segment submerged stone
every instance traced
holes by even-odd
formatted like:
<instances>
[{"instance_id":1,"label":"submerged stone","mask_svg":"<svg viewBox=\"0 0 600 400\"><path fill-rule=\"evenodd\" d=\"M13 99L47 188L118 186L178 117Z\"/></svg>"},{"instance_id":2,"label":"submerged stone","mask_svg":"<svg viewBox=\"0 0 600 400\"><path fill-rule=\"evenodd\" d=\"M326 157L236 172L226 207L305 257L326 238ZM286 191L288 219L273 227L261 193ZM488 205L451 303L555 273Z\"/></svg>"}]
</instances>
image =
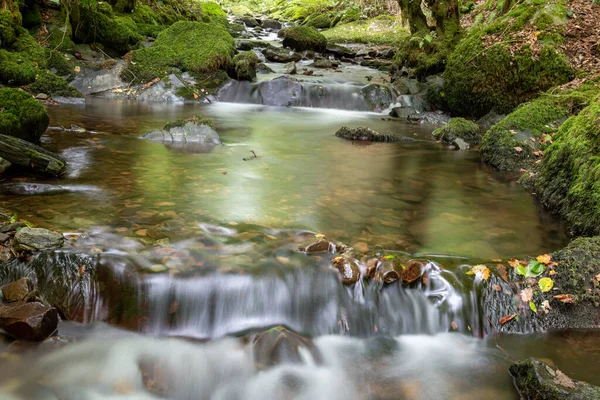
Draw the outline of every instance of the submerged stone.
<instances>
[{"instance_id":1,"label":"submerged stone","mask_svg":"<svg viewBox=\"0 0 600 400\"><path fill-rule=\"evenodd\" d=\"M61 247L64 242L64 238L62 234L42 228L30 228L26 227L19 230L15 236L15 246L18 250L31 251Z\"/></svg>"},{"instance_id":2,"label":"submerged stone","mask_svg":"<svg viewBox=\"0 0 600 400\"><path fill-rule=\"evenodd\" d=\"M269 48L265 50L264 49L263 54L267 60L275 62L286 63L299 61L303 58L301 54L283 49L273 49Z\"/></svg>"},{"instance_id":3,"label":"submerged stone","mask_svg":"<svg viewBox=\"0 0 600 400\"><path fill-rule=\"evenodd\" d=\"M356 141L386 142L410 141L414 141L414 139L397 135L390 133L380 133L366 127L355 127L357 128L341 127L335 134L335 136L346 139Z\"/></svg>"},{"instance_id":4,"label":"submerged stone","mask_svg":"<svg viewBox=\"0 0 600 400\"><path fill-rule=\"evenodd\" d=\"M213 145L217 145L221 144L220 138L217 132L210 126L202 122L188 121L179 126L173 126L166 129L152 131L142 136L141 138L146 140L167 143L192 143Z\"/></svg>"},{"instance_id":5,"label":"submerged stone","mask_svg":"<svg viewBox=\"0 0 600 400\"><path fill-rule=\"evenodd\" d=\"M8 305L0 308L0 328L12 336L21 339L31 341L42 341L52 334L57 329L58 321L58 314L56 309L42 304L38 302L30 303L17 303Z\"/></svg>"}]
</instances>

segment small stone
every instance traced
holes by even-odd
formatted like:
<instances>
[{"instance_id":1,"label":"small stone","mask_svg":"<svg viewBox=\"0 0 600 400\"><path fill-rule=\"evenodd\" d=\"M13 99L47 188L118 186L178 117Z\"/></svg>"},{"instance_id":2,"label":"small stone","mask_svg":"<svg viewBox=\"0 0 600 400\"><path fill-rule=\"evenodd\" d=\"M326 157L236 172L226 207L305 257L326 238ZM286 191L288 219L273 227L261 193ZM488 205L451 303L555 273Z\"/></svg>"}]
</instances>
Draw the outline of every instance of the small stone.
<instances>
[{"instance_id":1,"label":"small stone","mask_svg":"<svg viewBox=\"0 0 600 400\"><path fill-rule=\"evenodd\" d=\"M15 236L15 246L18 250L33 251L58 247L61 247L64 243L64 238L62 234L41 228L32 228L24 227Z\"/></svg>"},{"instance_id":2,"label":"small stone","mask_svg":"<svg viewBox=\"0 0 600 400\"><path fill-rule=\"evenodd\" d=\"M355 259L348 257L341 256L335 257L332 261L332 267L337 269L341 275L342 281L345 285L350 285L356 283L360 278L360 269L358 263Z\"/></svg>"},{"instance_id":3,"label":"small stone","mask_svg":"<svg viewBox=\"0 0 600 400\"><path fill-rule=\"evenodd\" d=\"M285 73L288 74L292 75L297 74L297 67L295 62L293 61L291 62L285 66Z\"/></svg>"},{"instance_id":4,"label":"small stone","mask_svg":"<svg viewBox=\"0 0 600 400\"><path fill-rule=\"evenodd\" d=\"M1 227L0 228L0 232L4 233L16 231L17 229L27 227L25 226L27 225L22 222L14 222L16 223L11 223L4 225Z\"/></svg>"},{"instance_id":5,"label":"small stone","mask_svg":"<svg viewBox=\"0 0 600 400\"><path fill-rule=\"evenodd\" d=\"M16 281L3 286L0 290L2 291L4 302L8 303L12 302L21 301L25 299L33 289L33 285L31 281L27 276Z\"/></svg>"},{"instance_id":6,"label":"small stone","mask_svg":"<svg viewBox=\"0 0 600 400\"><path fill-rule=\"evenodd\" d=\"M35 98L39 100L48 100L49 98L50 97L46 94L44 93L40 93L38 94L37 94Z\"/></svg>"},{"instance_id":7,"label":"small stone","mask_svg":"<svg viewBox=\"0 0 600 400\"><path fill-rule=\"evenodd\" d=\"M7 234L5 233L1 233L0 231L0 243L3 243L9 239L11 237Z\"/></svg>"},{"instance_id":8,"label":"small stone","mask_svg":"<svg viewBox=\"0 0 600 400\"><path fill-rule=\"evenodd\" d=\"M462 139L460 138L455 138L452 143L457 150L468 150L469 148L469 144Z\"/></svg>"},{"instance_id":9,"label":"small stone","mask_svg":"<svg viewBox=\"0 0 600 400\"><path fill-rule=\"evenodd\" d=\"M29 303L17 303L8 305L0 308L0 328L10 335L19 339L31 341L42 341L52 334L57 328L58 320L58 314L56 309L42 304L38 302L33 302Z\"/></svg>"}]
</instances>

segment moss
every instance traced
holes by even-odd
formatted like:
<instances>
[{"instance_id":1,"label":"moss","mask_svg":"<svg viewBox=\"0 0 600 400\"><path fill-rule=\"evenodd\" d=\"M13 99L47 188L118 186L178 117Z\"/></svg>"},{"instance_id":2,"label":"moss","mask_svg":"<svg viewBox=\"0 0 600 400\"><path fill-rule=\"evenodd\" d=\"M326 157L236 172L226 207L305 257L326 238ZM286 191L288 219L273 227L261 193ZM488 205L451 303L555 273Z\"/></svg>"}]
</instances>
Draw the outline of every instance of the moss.
<instances>
[{"instance_id":1,"label":"moss","mask_svg":"<svg viewBox=\"0 0 600 400\"><path fill-rule=\"evenodd\" d=\"M26 7L22 12L22 23L23 27L27 28L31 28L38 27L42 24L42 18L39 6L36 2L32 7Z\"/></svg>"},{"instance_id":2,"label":"moss","mask_svg":"<svg viewBox=\"0 0 600 400\"><path fill-rule=\"evenodd\" d=\"M215 16L220 17L225 17L226 19L227 15L226 12L216 3L208 1L201 3L201 8L204 14L213 17Z\"/></svg>"},{"instance_id":3,"label":"moss","mask_svg":"<svg viewBox=\"0 0 600 400\"><path fill-rule=\"evenodd\" d=\"M76 37L83 43L99 43L120 53L124 54L137 47L143 38L137 31L137 27L134 21L129 17L121 16L111 17L102 12L96 7L89 7L79 6L72 11L71 16L71 25Z\"/></svg>"},{"instance_id":4,"label":"moss","mask_svg":"<svg viewBox=\"0 0 600 400\"><path fill-rule=\"evenodd\" d=\"M54 70L58 76L69 76L73 75L75 65L70 62L61 52L57 51L47 50L48 68Z\"/></svg>"},{"instance_id":5,"label":"moss","mask_svg":"<svg viewBox=\"0 0 600 400\"><path fill-rule=\"evenodd\" d=\"M48 47L53 50L57 50L65 52L73 52L75 48L75 44L71 38L71 30L69 25L66 32L62 30L65 27L59 27L55 28L50 31Z\"/></svg>"},{"instance_id":6,"label":"moss","mask_svg":"<svg viewBox=\"0 0 600 400\"><path fill-rule=\"evenodd\" d=\"M299 51L311 50L321 52L325 51L327 43L327 39L313 28L302 26L296 26L294 27L282 29L284 39L283 40L283 46L291 48L294 50Z\"/></svg>"},{"instance_id":7,"label":"moss","mask_svg":"<svg viewBox=\"0 0 600 400\"><path fill-rule=\"evenodd\" d=\"M44 50L25 29L18 27L15 30L17 35L12 45L5 49L0 49L0 83L15 85L27 84L34 81L38 68L45 68L47 64Z\"/></svg>"},{"instance_id":8,"label":"moss","mask_svg":"<svg viewBox=\"0 0 600 400\"><path fill-rule=\"evenodd\" d=\"M35 82L29 85L28 88L32 93L44 93L49 95L67 97L84 97L79 91L72 87L61 77L49 71L41 71L37 76Z\"/></svg>"},{"instance_id":9,"label":"moss","mask_svg":"<svg viewBox=\"0 0 600 400\"><path fill-rule=\"evenodd\" d=\"M233 23L235 24L228 24L227 28L226 28L232 37L239 37L244 30L245 29L243 25Z\"/></svg>"},{"instance_id":10,"label":"moss","mask_svg":"<svg viewBox=\"0 0 600 400\"><path fill-rule=\"evenodd\" d=\"M452 118L448 124L435 130L432 134L436 139L448 144L451 144L455 139L460 138L472 145L479 144L481 137L478 125L471 121L466 120L462 118Z\"/></svg>"},{"instance_id":11,"label":"moss","mask_svg":"<svg viewBox=\"0 0 600 400\"><path fill-rule=\"evenodd\" d=\"M214 71L200 74L194 74L197 83L196 85L199 89L201 93L208 94L215 94L217 90L225 84L229 79L229 77L225 71L221 70Z\"/></svg>"},{"instance_id":12,"label":"moss","mask_svg":"<svg viewBox=\"0 0 600 400\"><path fill-rule=\"evenodd\" d=\"M233 15L237 17L241 17L248 16L253 17L253 13L252 10L245 5L243 4L234 4L229 10L229 12Z\"/></svg>"},{"instance_id":13,"label":"moss","mask_svg":"<svg viewBox=\"0 0 600 400\"><path fill-rule=\"evenodd\" d=\"M219 69L227 69L231 67L234 48L234 40L220 24L188 21L179 21L159 34L153 46L148 48L136 50L131 55L131 61L123 73L124 79L138 83L147 82L157 77L162 77L177 71L188 71L195 74L201 74L215 71Z\"/></svg>"},{"instance_id":14,"label":"moss","mask_svg":"<svg viewBox=\"0 0 600 400\"><path fill-rule=\"evenodd\" d=\"M311 16L305 21L305 25L311 27L318 29L326 29L332 27L332 20L331 16L327 14L320 13Z\"/></svg>"},{"instance_id":15,"label":"moss","mask_svg":"<svg viewBox=\"0 0 600 400\"><path fill-rule=\"evenodd\" d=\"M194 115L187 118L181 118L174 121L169 122L162 128L165 130L169 130L178 127L184 126L187 122L192 122L198 125L206 125L214 129L215 129L214 123L211 119L205 118L200 115Z\"/></svg>"},{"instance_id":16,"label":"moss","mask_svg":"<svg viewBox=\"0 0 600 400\"><path fill-rule=\"evenodd\" d=\"M534 169L534 175L532 179L533 190L544 205L564 218L570 223L574 232L581 234L600 234L600 226L598 222L600 218L600 104L597 97L589 106L584 109L576 116L569 118L561 127L554 137L554 142L546 150L542 161Z\"/></svg>"},{"instance_id":17,"label":"moss","mask_svg":"<svg viewBox=\"0 0 600 400\"><path fill-rule=\"evenodd\" d=\"M49 119L45 109L41 104L24 91L18 89L6 88L0 88L0 107L3 111L0 115L0 134L8 135L32 142L38 142L40 137L46 129L49 123Z\"/></svg>"},{"instance_id":18,"label":"moss","mask_svg":"<svg viewBox=\"0 0 600 400\"><path fill-rule=\"evenodd\" d=\"M600 240L599 236L574 239L566 248L552 254L552 260L556 262L559 266L556 270L557 274L552 277L557 288L563 293L576 295L579 300L583 300L587 299L597 303L598 299L597 294L591 295L598 289L593 284L596 279L596 275L600 273Z\"/></svg>"},{"instance_id":19,"label":"moss","mask_svg":"<svg viewBox=\"0 0 600 400\"><path fill-rule=\"evenodd\" d=\"M6 48L14 43L17 37L17 33L16 29L20 24L14 12L8 9L2 9L0 12L0 47Z\"/></svg>"},{"instance_id":20,"label":"moss","mask_svg":"<svg viewBox=\"0 0 600 400\"><path fill-rule=\"evenodd\" d=\"M258 64L260 60L256 54L252 51L248 51L237 54L234 58L233 61L235 71L235 75L238 80L244 80L253 81L256 77L256 69Z\"/></svg>"},{"instance_id":21,"label":"moss","mask_svg":"<svg viewBox=\"0 0 600 400\"><path fill-rule=\"evenodd\" d=\"M341 23L330 29L320 32L325 36L328 41L336 43L353 43L376 44L398 45L407 39L409 35L408 31L402 27L400 21L393 18L374 18L376 19L363 20L347 23Z\"/></svg>"}]
</instances>

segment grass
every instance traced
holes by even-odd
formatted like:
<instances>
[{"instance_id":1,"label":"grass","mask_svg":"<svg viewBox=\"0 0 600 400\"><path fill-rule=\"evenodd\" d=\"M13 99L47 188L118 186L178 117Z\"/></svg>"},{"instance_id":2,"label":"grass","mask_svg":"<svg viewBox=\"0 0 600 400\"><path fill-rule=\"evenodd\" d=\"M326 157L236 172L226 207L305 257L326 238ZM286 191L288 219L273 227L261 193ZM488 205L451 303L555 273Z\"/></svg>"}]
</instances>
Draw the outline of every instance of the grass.
<instances>
[{"instance_id":1,"label":"grass","mask_svg":"<svg viewBox=\"0 0 600 400\"><path fill-rule=\"evenodd\" d=\"M351 23L339 24L336 27L320 32L326 37L328 41L338 43L355 43L374 44L395 45L404 40L409 36L409 32L403 28L400 19L381 17L372 19L352 22Z\"/></svg>"}]
</instances>

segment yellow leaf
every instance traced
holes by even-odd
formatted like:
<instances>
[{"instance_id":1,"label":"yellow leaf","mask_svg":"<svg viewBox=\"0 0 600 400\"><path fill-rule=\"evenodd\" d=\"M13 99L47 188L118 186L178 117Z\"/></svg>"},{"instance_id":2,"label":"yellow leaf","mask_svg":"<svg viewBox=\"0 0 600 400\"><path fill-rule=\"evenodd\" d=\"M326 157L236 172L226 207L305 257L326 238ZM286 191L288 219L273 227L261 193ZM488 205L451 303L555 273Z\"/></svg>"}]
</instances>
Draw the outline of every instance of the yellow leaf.
<instances>
[{"instance_id":1,"label":"yellow leaf","mask_svg":"<svg viewBox=\"0 0 600 400\"><path fill-rule=\"evenodd\" d=\"M558 273L554 270L550 270L549 275L555 275Z\"/></svg>"},{"instance_id":2,"label":"yellow leaf","mask_svg":"<svg viewBox=\"0 0 600 400\"><path fill-rule=\"evenodd\" d=\"M536 259L537 261L546 265L548 265L551 261L551 257L549 254L545 254L543 255L539 255Z\"/></svg>"},{"instance_id":3,"label":"yellow leaf","mask_svg":"<svg viewBox=\"0 0 600 400\"><path fill-rule=\"evenodd\" d=\"M324 235L320 233L319 233L315 235L315 238L319 240L325 238L325 235Z\"/></svg>"},{"instance_id":4,"label":"yellow leaf","mask_svg":"<svg viewBox=\"0 0 600 400\"><path fill-rule=\"evenodd\" d=\"M477 265L472 268L465 274L470 275L475 275L479 278L483 280L488 280L490 276L490 270L484 265Z\"/></svg>"},{"instance_id":5,"label":"yellow leaf","mask_svg":"<svg viewBox=\"0 0 600 400\"><path fill-rule=\"evenodd\" d=\"M541 291L545 293L546 292L550 291L553 287L554 282L553 281L551 278L545 277L544 276L538 283L538 285Z\"/></svg>"}]
</instances>

